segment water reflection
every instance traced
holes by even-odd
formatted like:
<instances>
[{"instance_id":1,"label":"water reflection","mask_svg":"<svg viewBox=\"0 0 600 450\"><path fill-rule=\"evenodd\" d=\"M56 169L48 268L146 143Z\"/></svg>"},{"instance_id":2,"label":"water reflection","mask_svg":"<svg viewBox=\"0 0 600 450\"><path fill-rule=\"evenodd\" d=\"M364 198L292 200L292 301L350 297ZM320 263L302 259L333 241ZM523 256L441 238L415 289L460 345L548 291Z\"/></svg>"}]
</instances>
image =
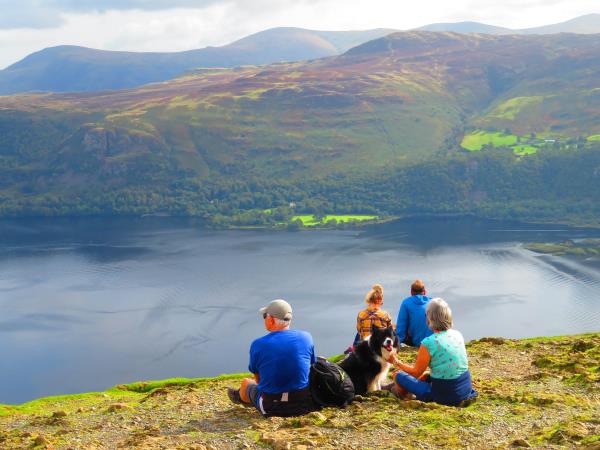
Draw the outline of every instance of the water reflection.
<instances>
[{"instance_id":1,"label":"water reflection","mask_svg":"<svg viewBox=\"0 0 600 450\"><path fill-rule=\"evenodd\" d=\"M246 370L248 343L264 331L256 310L271 298L284 297L295 307L294 326L311 331L320 354L339 353L352 339L356 315L371 284L381 282L385 289L385 308L395 317L413 279L425 278L430 293L447 299L456 314L456 326L470 339L492 334L514 337L596 331L600 322L600 271L595 262L536 255L523 249L521 243L600 236L596 231L462 219L411 219L362 231L302 232L233 231L219 232L203 230L198 223L182 219L94 219L0 222L0 353L3 363L0 402L20 402L37 396L102 389L123 382L179 376L206 376Z\"/></svg>"}]
</instances>

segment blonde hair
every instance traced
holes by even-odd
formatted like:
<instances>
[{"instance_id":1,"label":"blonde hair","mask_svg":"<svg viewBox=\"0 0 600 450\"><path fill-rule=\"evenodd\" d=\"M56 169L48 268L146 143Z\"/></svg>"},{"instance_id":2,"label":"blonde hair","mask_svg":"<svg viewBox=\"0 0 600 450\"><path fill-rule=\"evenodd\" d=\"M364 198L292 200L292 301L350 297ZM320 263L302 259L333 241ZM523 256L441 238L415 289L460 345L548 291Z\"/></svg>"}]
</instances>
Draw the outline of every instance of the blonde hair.
<instances>
[{"instance_id":1,"label":"blonde hair","mask_svg":"<svg viewBox=\"0 0 600 450\"><path fill-rule=\"evenodd\" d=\"M375 284L366 296L365 299L365 303L370 304L378 303L379 301L383 302L383 287L379 284Z\"/></svg>"},{"instance_id":2,"label":"blonde hair","mask_svg":"<svg viewBox=\"0 0 600 450\"><path fill-rule=\"evenodd\" d=\"M444 331L449 329L453 326L452 312L448 304L441 298L434 298L427 304L426 315L428 323L431 329L435 331Z\"/></svg>"}]
</instances>

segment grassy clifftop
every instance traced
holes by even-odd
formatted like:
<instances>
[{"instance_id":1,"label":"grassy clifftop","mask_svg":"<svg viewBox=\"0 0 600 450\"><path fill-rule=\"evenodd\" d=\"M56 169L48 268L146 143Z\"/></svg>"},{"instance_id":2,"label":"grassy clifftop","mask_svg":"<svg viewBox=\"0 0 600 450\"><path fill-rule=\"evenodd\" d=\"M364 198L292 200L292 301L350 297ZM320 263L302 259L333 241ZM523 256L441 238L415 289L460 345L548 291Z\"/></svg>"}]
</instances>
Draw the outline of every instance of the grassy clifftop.
<instances>
[{"instance_id":1,"label":"grassy clifftop","mask_svg":"<svg viewBox=\"0 0 600 450\"><path fill-rule=\"evenodd\" d=\"M454 408L413 401L401 401L382 393L361 398L344 410L329 408L302 418L263 418L253 409L231 404L226 397L225 387L238 384L241 374L207 379L178 379L118 386L105 392L46 398L18 406L0 406L0 448L176 448L185 449L258 448L293 449L322 448L496 448L519 447L556 448L600 448L600 333L575 336L518 340L486 338L470 343L468 348L475 387L481 393L478 401L466 408ZM410 362L416 354L408 349L401 357Z\"/></svg>"}]
</instances>

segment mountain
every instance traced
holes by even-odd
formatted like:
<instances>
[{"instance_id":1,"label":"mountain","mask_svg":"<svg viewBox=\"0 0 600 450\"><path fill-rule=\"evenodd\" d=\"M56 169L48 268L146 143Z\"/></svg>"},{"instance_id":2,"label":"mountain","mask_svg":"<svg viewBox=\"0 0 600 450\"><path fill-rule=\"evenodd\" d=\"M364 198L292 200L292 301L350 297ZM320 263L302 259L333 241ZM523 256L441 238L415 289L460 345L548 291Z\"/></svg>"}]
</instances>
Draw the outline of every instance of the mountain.
<instances>
[{"instance_id":1,"label":"mountain","mask_svg":"<svg viewBox=\"0 0 600 450\"><path fill-rule=\"evenodd\" d=\"M564 33L595 34L600 33L600 14L590 14L582 16L563 22L555 24L531 28L518 30L520 33L527 34L545 34Z\"/></svg>"},{"instance_id":2,"label":"mountain","mask_svg":"<svg viewBox=\"0 0 600 450\"><path fill-rule=\"evenodd\" d=\"M568 34L530 36L467 34L416 31L396 33L357 46L342 55L317 60L230 69L204 69L179 78L134 89L101 93L27 94L0 98L0 215L31 213L141 213L161 211L215 217L267 210L295 202L298 208L309 212L321 209L397 214L408 211L487 211L565 217L563 207L582 214L598 210L600 191L599 111L600 36ZM512 147L495 152L491 147Z\"/></svg>"},{"instance_id":3,"label":"mountain","mask_svg":"<svg viewBox=\"0 0 600 450\"><path fill-rule=\"evenodd\" d=\"M500 34L509 34L513 33L513 30L506 28L495 26L477 22L467 21L466 22L446 23L439 23L431 24L418 28L418 30L440 32L474 33L493 34L497 35Z\"/></svg>"},{"instance_id":4,"label":"mountain","mask_svg":"<svg viewBox=\"0 0 600 450\"><path fill-rule=\"evenodd\" d=\"M464 33L479 33L499 35L500 34L546 34L565 33L588 34L595 34L600 33L600 14L588 14L563 22L555 24L531 28L521 29L511 29L475 22L437 23L428 25L418 28L418 30L431 31L442 31Z\"/></svg>"},{"instance_id":5,"label":"mountain","mask_svg":"<svg viewBox=\"0 0 600 450\"><path fill-rule=\"evenodd\" d=\"M245 65L260 65L283 61L307 60L340 54L354 46L390 33L395 30L381 29L361 31L315 31L296 28L275 28L248 36L225 46L171 53L153 53L106 51L74 46L60 46L45 49L30 55L0 72L0 95L34 91L67 92L96 91L136 87L147 83L168 80L197 67L233 67Z\"/></svg>"}]
</instances>

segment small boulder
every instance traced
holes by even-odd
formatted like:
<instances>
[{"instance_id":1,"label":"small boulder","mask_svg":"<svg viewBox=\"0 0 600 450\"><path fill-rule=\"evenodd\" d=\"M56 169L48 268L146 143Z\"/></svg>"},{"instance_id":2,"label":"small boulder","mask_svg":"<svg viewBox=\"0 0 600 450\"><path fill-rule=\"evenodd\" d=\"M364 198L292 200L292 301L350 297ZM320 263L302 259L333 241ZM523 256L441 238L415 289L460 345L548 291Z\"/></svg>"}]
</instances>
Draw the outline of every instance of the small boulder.
<instances>
[{"instance_id":1,"label":"small boulder","mask_svg":"<svg viewBox=\"0 0 600 450\"><path fill-rule=\"evenodd\" d=\"M288 441L277 439L279 440L274 440L272 444L273 450L290 450L291 448L291 443Z\"/></svg>"},{"instance_id":2,"label":"small boulder","mask_svg":"<svg viewBox=\"0 0 600 450\"><path fill-rule=\"evenodd\" d=\"M527 440L523 439L515 439L510 445L510 447L517 448L531 448L531 446L529 442Z\"/></svg>"},{"instance_id":3,"label":"small boulder","mask_svg":"<svg viewBox=\"0 0 600 450\"><path fill-rule=\"evenodd\" d=\"M116 403L109 405L109 406L106 411L108 413L113 413L131 409L127 404L121 403Z\"/></svg>"},{"instance_id":4,"label":"small boulder","mask_svg":"<svg viewBox=\"0 0 600 450\"><path fill-rule=\"evenodd\" d=\"M594 344L591 342L587 342L583 340L578 340L573 344L572 349L575 352L584 352L594 347Z\"/></svg>"},{"instance_id":5,"label":"small boulder","mask_svg":"<svg viewBox=\"0 0 600 450\"><path fill-rule=\"evenodd\" d=\"M47 439L42 435L37 435L39 436L36 436L33 442L34 446L47 446L49 443Z\"/></svg>"},{"instance_id":6,"label":"small boulder","mask_svg":"<svg viewBox=\"0 0 600 450\"><path fill-rule=\"evenodd\" d=\"M60 410L58 411L53 412L51 417L55 419L59 419L64 418L68 415L67 414L65 411Z\"/></svg>"}]
</instances>

